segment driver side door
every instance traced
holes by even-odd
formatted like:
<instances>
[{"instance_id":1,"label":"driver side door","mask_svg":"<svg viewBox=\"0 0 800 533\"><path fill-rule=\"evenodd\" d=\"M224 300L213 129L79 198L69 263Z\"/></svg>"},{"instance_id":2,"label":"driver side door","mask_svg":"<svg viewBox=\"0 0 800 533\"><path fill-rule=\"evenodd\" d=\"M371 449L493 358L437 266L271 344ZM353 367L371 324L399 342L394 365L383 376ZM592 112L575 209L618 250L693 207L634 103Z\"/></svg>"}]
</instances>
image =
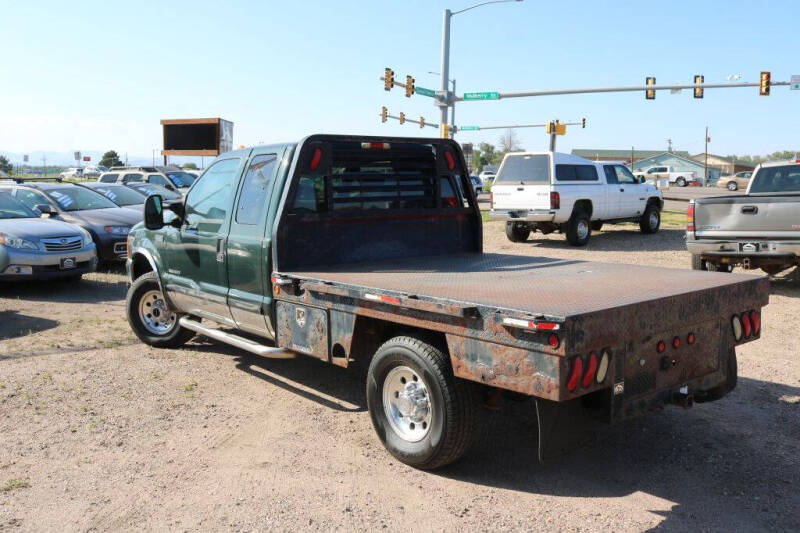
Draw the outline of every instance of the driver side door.
<instances>
[{"instance_id":1,"label":"driver side door","mask_svg":"<svg viewBox=\"0 0 800 533\"><path fill-rule=\"evenodd\" d=\"M167 281L166 290L170 298L181 311L231 326L235 325L227 304L228 282L226 245L234 196L243 162L242 157L232 157L216 161L195 184L186 196L183 221L179 230L168 233Z\"/></svg>"}]
</instances>

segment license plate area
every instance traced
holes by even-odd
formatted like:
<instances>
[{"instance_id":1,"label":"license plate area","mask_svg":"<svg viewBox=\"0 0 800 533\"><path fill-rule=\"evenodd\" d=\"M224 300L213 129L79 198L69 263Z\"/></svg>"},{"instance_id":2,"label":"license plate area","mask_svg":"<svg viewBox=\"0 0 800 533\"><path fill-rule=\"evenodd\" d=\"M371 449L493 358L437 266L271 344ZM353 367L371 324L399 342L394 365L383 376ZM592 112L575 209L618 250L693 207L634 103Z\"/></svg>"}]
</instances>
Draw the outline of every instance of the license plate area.
<instances>
[{"instance_id":1,"label":"license plate area","mask_svg":"<svg viewBox=\"0 0 800 533\"><path fill-rule=\"evenodd\" d=\"M76 259L73 257L66 257L60 259L59 264L59 268L62 270L67 270L74 269L77 265Z\"/></svg>"},{"instance_id":2,"label":"license plate area","mask_svg":"<svg viewBox=\"0 0 800 533\"><path fill-rule=\"evenodd\" d=\"M743 253L752 253L765 252L769 250L769 243L765 242L743 242L739 244L739 251Z\"/></svg>"},{"instance_id":3,"label":"license plate area","mask_svg":"<svg viewBox=\"0 0 800 533\"><path fill-rule=\"evenodd\" d=\"M696 378L710 374L719 370L720 357L720 322L714 321L692 327L666 331L643 339L634 345L632 349L627 351L625 361L625 397L629 398L648 394L658 390L676 387ZM665 343L663 353L658 350L659 342ZM689 334L694 334L694 342L689 344ZM677 337L678 347L673 344Z\"/></svg>"}]
</instances>

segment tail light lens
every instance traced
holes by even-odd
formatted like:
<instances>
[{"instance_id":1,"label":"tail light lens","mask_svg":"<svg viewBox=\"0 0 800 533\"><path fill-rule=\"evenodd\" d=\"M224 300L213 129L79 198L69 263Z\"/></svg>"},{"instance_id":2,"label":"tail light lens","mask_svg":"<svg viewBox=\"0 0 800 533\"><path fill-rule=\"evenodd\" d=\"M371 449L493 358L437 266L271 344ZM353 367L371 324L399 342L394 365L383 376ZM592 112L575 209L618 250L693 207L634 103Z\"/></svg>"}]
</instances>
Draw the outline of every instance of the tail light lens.
<instances>
[{"instance_id":1,"label":"tail light lens","mask_svg":"<svg viewBox=\"0 0 800 533\"><path fill-rule=\"evenodd\" d=\"M582 374L583 366L583 360L579 357L575 357L573 360L569 376L566 385L567 390L571 392L575 391L581 378Z\"/></svg>"},{"instance_id":2,"label":"tail light lens","mask_svg":"<svg viewBox=\"0 0 800 533\"><path fill-rule=\"evenodd\" d=\"M490 209L493 209L493 194L490 190L489 202L490 200Z\"/></svg>"},{"instance_id":3,"label":"tail light lens","mask_svg":"<svg viewBox=\"0 0 800 533\"><path fill-rule=\"evenodd\" d=\"M690 203L687 209L687 225L686 227L687 231L695 231L694 220L694 203Z\"/></svg>"},{"instance_id":4,"label":"tail light lens","mask_svg":"<svg viewBox=\"0 0 800 533\"><path fill-rule=\"evenodd\" d=\"M732 330L736 341L740 341L742 339L743 331L743 326L741 321L738 315L734 315L731 319Z\"/></svg>"},{"instance_id":5,"label":"tail light lens","mask_svg":"<svg viewBox=\"0 0 800 533\"><path fill-rule=\"evenodd\" d=\"M455 167L455 160L451 151L449 150L444 150L444 155L448 169L452 171Z\"/></svg>"},{"instance_id":6,"label":"tail light lens","mask_svg":"<svg viewBox=\"0 0 800 533\"><path fill-rule=\"evenodd\" d=\"M750 314L750 321L752 326L752 330L754 335L758 335L760 332L760 316L755 310L751 310L749 316Z\"/></svg>"},{"instance_id":7,"label":"tail light lens","mask_svg":"<svg viewBox=\"0 0 800 533\"><path fill-rule=\"evenodd\" d=\"M690 332L687 336L687 343L690 345L694 344L694 343L696 339L695 334L692 332Z\"/></svg>"},{"instance_id":8,"label":"tail light lens","mask_svg":"<svg viewBox=\"0 0 800 533\"><path fill-rule=\"evenodd\" d=\"M550 208L553 209L560 209L560 197L559 193L555 191L551 191L550 196Z\"/></svg>"},{"instance_id":9,"label":"tail light lens","mask_svg":"<svg viewBox=\"0 0 800 533\"><path fill-rule=\"evenodd\" d=\"M749 317L748 313L743 313L740 320L742 325L743 333L744 338L749 338L752 333L752 324Z\"/></svg>"},{"instance_id":10,"label":"tail light lens","mask_svg":"<svg viewBox=\"0 0 800 533\"><path fill-rule=\"evenodd\" d=\"M598 384L602 383L605 379L607 375L609 367L610 361L610 352L607 350L603 350L597 369L595 379Z\"/></svg>"},{"instance_id":11,"label":"tail light lens","mask_svg":"<svg viewBox=\"0 0 800 533\"><path fill-rule=\"evenodd\" d=\"M457 203L456 198L452 197L445 197L441 199L443 203L446 207L457 207Z\"/></svg>"},{"instance_id":12,"label":"tail light lens","mask_svg":"<svg viewBox=\"0 0 800 533\"><path fill-rule=\"evenodd\" d=\"M680 338L677 336L676 335L673 339L672 344L674 349L678 349L680 346Z\"/></svg>"},{"instance_id":13,"label":"tail light lens","mask_svg":"<svg viewBox=\"0 0 800 533\"><path fill-rule=\"evenodd\" d=\"M658 353L662 353L665 351L666 347L666 345L664 341L659 341L657 344L657 351Z\"/></svg>"},{"instance_id":14,"label":"tail light lens","mask_svg":"<svg viewBox=\"0 0 800 533\"><path fill-rule=\"evenodd\" d=\"M548 345L553 348L558 348L560 341L557 335L555 334L550 334L548 337Z\"/></svg>"},{"instance_id":15,"label":"tail light lens","mask_svg":"<svg viewBox=\"0 0 800 533\"><path fill-rule=\"evenodd\" d=\"M596 373L598 366L598 358L596 352L591 352L588 357L586 369L583 376L582 382L582 386L585 388L589 387L593 382L595 378Z\"/></svg>"}]
</instances>

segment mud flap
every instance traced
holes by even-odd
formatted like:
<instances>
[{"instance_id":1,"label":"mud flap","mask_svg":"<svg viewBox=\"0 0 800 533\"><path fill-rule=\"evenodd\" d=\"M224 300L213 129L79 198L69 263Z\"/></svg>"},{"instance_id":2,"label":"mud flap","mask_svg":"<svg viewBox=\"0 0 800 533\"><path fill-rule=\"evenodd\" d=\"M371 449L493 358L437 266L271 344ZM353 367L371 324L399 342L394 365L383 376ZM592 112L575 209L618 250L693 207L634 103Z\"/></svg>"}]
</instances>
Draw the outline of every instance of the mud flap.
<instances>
[{"instance_id":1,"label":"mud flap","mask_svg":"<svg viewBox=\"0 0 800 533\"><path fill-rule=\"evenodd\" d=\"M538 422L538 460L543 464L581 447L595 440L596 432L600 424L597 419L589 416L589 412L583 405L580 398L564 402L556 402L537 398L535 402Z\"/></svg>"}]
</instances>

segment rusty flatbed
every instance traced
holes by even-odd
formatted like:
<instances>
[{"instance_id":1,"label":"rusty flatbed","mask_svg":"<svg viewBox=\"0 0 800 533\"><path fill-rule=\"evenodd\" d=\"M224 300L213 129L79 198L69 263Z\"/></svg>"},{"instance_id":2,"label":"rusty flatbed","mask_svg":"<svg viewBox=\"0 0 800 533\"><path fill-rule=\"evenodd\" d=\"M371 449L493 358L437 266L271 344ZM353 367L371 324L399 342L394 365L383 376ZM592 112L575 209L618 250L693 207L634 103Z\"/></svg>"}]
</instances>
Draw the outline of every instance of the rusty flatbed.
<instances>
[{"instance_id":1,"label":"rusty flatbed","mask_svg":"<svg viewBox=\"0 0 800 533\"><path fill-rule=\"evenodd\" d=\"M355 288L397 292L462 304L483 306L529 314L538 314L564 319L580 315L714 289L726 291L734 287L748 291L765 282L764 276L726 274L657 267L499 254L466 253L330 266L322 270L285 272L291 276L308 280L339 284Z\"/></svg>"}]
</instances>

